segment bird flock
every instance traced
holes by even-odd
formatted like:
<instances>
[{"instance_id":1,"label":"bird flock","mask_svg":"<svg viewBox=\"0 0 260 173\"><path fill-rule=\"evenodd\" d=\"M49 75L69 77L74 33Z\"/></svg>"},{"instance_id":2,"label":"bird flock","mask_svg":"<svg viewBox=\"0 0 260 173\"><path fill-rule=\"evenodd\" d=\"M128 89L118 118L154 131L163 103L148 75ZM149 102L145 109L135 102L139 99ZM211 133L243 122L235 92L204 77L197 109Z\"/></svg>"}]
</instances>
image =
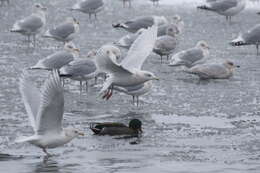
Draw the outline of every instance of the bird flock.
<instances>
[{"instance_id":1,"label":"bird flock","mask_svg":"<svg viewBox=\"0 0 260 173\"><path fill-rule=\"evenodd\" d=\"M34 65L27 68L20 79L19 86L20 91L25 108L35 135L28 137L17 138L17 142L28 142L42 149L48 155L47 149L57 147L67 143L76 137L84 133L76 129L62 127L62 123L64 112L64 88L66 78L80 82L80 91L82 92L84 81L87 90L89 81L95 78L95 84L100 77L102 81L102 87L97 96L108 101L115 91L124 93L133 97L133 105L139 106L139 96L148 93L156 82L152 82L159 80L158 76L148 70L144 70L143 66L151 54L156 54L160 58L160 62L172 67L183 66L185 72L196 75L201 79L228 79L233 75L234 69L239 66L228 60L220 63L214 63L209 59L210 51L210 47L204 39L200 41L193 47L176 53L176 48L181 40L181 37L185 28L183 19L178 15L174 15L170 20L163 16L141 16L121 22L111 24L111 27L121 30L125 30L128 34L110 44L102 45L98 48L90 51L86 57L81 57L79 53L80 51L72 41L79 34L80 28L79 26L80 22L75 17L67 17L64 22L43 32L44 27L48 21L46 17L48 10L43 4L34 4L35 11L29 16L15 22L9 32L22 34L27 37L28 42L28 46L37 47L37 35L41 35L42 39L52 39L62 43L64 48L40 60ZM197 7L198 9L205 10L225 16L229 24L232 17L240 13L246 6L245 0L206 0L205 4ZM137 136L142 132L141 128L142 124L139 119L134 119L129 122L129 126L119 123L91 123L90 128L95 134L104 135L114 135L131 134ZM87 14L90 20L97 20L97 14L104 9L106 3L102 0L83 0L67 8L68 10L80 12ZM257 55L260 42L260 25L257 25L246 33L240 34L237 38L230 42L231 46L256 45L257 51ZM46 70L51 72L42 87L41 91L34 86L33 82L29 80L29 72L33 70ZM132 7L132 0L121 0L125 8L127 6ZM159 7L159 0L150 0L152 4ZM121 49L125 49L128 51L126 56L122 57ZM9 4L9 0L0 2L5 3ZM166 56L166 61L162 58Z\"/></svg>"}]
</instances>

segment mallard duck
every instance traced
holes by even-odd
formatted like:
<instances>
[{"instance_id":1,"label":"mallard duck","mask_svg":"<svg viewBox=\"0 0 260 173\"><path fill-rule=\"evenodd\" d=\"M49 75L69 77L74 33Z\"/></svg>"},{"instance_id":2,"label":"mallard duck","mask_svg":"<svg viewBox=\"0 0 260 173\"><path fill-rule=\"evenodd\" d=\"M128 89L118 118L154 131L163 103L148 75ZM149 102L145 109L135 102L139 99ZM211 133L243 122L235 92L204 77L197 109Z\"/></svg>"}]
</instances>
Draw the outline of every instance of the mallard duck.
<instances>
[{"instance_id":1,"label":"mallard duck","mask_svg":"<svg viewBox=\"0 0 260 173\"><path fill-rule=\"evenodd\" d=\"M141 130L142 122L138 119L133 119L129 122L129 126L124 125L126 124L109 122L103 123L91 123L90 125L90 129L95 133L93 134L100 135L109 135L113 136L114 135L134 135L134 136L139 134L142 133L142 128Z\"/></svg>"}]
</instances>

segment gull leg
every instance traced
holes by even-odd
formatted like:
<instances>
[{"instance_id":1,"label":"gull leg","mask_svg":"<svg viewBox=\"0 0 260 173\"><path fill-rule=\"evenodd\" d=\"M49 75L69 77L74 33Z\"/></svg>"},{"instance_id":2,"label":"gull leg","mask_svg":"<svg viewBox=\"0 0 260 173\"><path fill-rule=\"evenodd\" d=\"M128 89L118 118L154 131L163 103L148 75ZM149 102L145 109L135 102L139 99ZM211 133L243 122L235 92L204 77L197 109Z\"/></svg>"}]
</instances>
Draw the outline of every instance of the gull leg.
<instances>
[{"instance_id":1,"label":"gull leg","mask_svg":"<svg viewBox=\"0 0 260 173\"><path fill-rule=\"evenodd\" d=\"M131 8L132 7L131 0L129 2L129 8Z\"/></svg>"},{"instance_id":2,"label":"gull leg","mask_svg":"<svg viewBox=\"0 0 260 173\"><path fill-rule=\"evenodd\" d=\"M161 65L163 62L163 56L161 55L160 54L161 58Z\"/></svg>"},{"instance_id":3,"label":"gull leg","mask_svg":"<svg viewBox=\"0 0 260 173\"><path fill-rule=\"evenodd\" d=\"M105 99L109 93L110 92L109 88L104 95L103 94L102 99Z\"/></svg>"},{"instance_id":4,"label":"gull leg","mask_svg":"<svg viewBox=\"0 0 260 173\"><path fill-rule=\"evenodd\" d=\"M95 83L94 83L96 86L97 82L97 77L95 77Z\"/></svg>"},{"instance_id":5,"label":"gull leg","mask_svg":"<svg viewBox=\"0 0 260 173\"><path fill-rule=\"evenodd\" d=\"M51 154L47 152L46 148L43 148L43 152L48 156L51 156Z\"/></svg>"},{"instance_id":6,"label":"gull leg","mask_svg":"<svg viewBox=\"0 0 260 173\"><path fill-rule=\"evenodd\" d=\"M132 96L133 100L133 105L135 105L135 96L134 95Z\"/></svg>"},{"instance_id":7,"label":"gull leg","mask_svg":"<svg viewBox=\"0 0 260 173\"><path fill-rule=\"evenodd\" d=\"M86 92L88 92L88 81L85 82L86 88Z\"/></svg>"},{"instance_id":8,"label":"gull leg","mask_svg":"<svg viewBox=\"0 0 260 173\"><path fill-rule=\"evenodd\" d=\"M139 105L139 96L135 96L137 97L136 101L137 99L137 108Z\"/></svg>"},{"instance_id":9,"label":"gull leg","mask_svg":"<svg viewBox=\"0 0 260 173\"><path fill-rule=\"evenodd\" d=\"M109 100L110 98L113 94L113 84L110 89L110 91L106 98L106 100Z\"/></svg>"},{"instance_id":10,"label":"gull leg","mask_svg":"<svg viewBox=\"0 0 260 173\"><path fill-rule=\"evenodd\" d=\"M167 62L169 59L169 55L167 55Z\"/></svg>"},{"instance_id":11,"label":"gull leg","mask_svg":"<svg viewBox=\"0 0 260 173\"><path fill-rule=\"evenodd\" d=\"M89 13L89 18L91 21L91 13Z\"/></svg>"},{"instance_id":12,"label":"gull leg","mask_svg":"<svg viewBox=\"0 0 260 173\"><path fill-rule=\"evenodd\" d=\"M259 44L256 44L257 53L257 57L259 54Z\"/></svg>"},{"instance_id":13,"label":"gull leg","mask_svg":"<svg viewBox=\"0 0 260 173\"><path fill-rule=\"evenodd\" d=\"M80 93L82 93L82 81L80 79Z\"/></svg>"},{"instance_id":14,"label":"gull leg","mask_svg":"<svg viewBox=\"0 0 260 173\"><path fill-rule=\"evenodd\" d=\"M123 0L123 8L125 8L125 0Z\"/></svg>"},{"instance_id":15,"label":"gull leg","mask_svg":"<svg viewBox=\"0 0 260 173\"><path fill-rule=\"evenodd\" d=\"M97 13L94 13L95 18L97 21Z\"/></svg>"},{"instance_id":16,"label":"gull leg","mask_svg":"<svg viewBox=\"0 0 260 173\"><path fill-rule=\"evenodd\" d=\"M226 21L228 21L228 16L226 16Z\"/></svg>"}]
</instances>

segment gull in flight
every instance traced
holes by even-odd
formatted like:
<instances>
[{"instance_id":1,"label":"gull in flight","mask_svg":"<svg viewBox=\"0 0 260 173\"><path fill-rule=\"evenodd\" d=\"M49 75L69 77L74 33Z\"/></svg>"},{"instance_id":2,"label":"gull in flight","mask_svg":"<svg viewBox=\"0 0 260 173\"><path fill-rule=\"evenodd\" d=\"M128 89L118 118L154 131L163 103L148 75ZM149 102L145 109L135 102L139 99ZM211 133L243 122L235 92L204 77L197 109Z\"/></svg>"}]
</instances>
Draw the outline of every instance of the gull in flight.
<instances>
[{"instance_id":1,"label":"gull in flight","mask_svg":"<svg viewBox=\"0 0 260 173\"><path fill-rule=\"evenodd\" d=\"M150 80L158 80L158 78L152 73L148 71L140 70L143 64L152 51L157 37L157 31L158 25L154 25L142 33L135 41L128 52L127 56L124 58L120 64L119 64L112 60L115 59L115 54L111 50L112 45L106 45L101 47L98 52L95 60L98 68L103 72L107 73L109 77L107 79L104 83L100 93L101 94L105 93L104 98L108 98L112 96L113 90L113 86L120 86L124 87L137 85L141 84Z\"/></svg>"},{"instance_id":2,"label":"gull in flight","mask_svg":"<svg viewBox=\"0 0 260 173\"><path fill-rule=\"evenodd\" d=\"M36 35L41 32L41 30L45 24L46 22L46 12L47 8L42 6L41 4L35 4L36 12L31 15L23 19L16 22L11 30L11 32L14 32L19 33L28 37L28 41L30 42L30 36L33 36L33 43L35 47L36 39Z\"/></svg>"},{"instance_id":3,"label":"gull in flight","mask_svg":"<svg viewBox=\"0 0 260 173\"><path fill-rule=\"evenodd\" d=\"M32 127L34 131L34 135L29 137L24 137L17 140L17 142L28 142L40 148L48 155L50 155L47 151L48 148L55 148L65 144L69 142L74 138L80 135L84 134L75 129L68 128L63 130L62 123L64 111L64 98L63 89L61 84L59 75L57 70L53 70L49 78L45 82L41 93L24 75L20 80L19 87L25 107L27 113Z\"/></svg>"}]
</instances>

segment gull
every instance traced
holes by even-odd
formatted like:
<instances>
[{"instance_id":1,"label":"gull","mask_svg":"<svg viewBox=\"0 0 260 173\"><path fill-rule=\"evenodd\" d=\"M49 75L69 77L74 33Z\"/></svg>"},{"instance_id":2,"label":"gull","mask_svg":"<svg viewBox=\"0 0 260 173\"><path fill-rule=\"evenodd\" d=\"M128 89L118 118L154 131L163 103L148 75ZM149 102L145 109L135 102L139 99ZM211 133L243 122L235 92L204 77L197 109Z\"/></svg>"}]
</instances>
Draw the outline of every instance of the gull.
<instances>
[{"instance_id":1,"label":"gull","mask_svg":"<svg viewBox=\"0 0 260 173\"><path fill-rule=\"evenodd\" d=\"M47 151L48 148L55 148L65 144L69 142L74 138L80 135L84 134L75 129L69 128L63 129L62 124L63 117L64 111L64 98L63 89L61 85L60 78L57 70L54 70L49 77L45 82L41 92L37 88L33 86L32 82L24 76L20 80L19 87L25 107L27 113L32 127L35 135L28 137L24 137L17 140L17 142L28 142L42 149L45 154L50 155Z\"/></svg>"},{"instance_id":2,"label":"gull","mask_svg":"<svg viewBox=\"0 0 260 173\"><path fill-rule=\"evenodd\" d=\"M143 28L146 29L149 27L150 27L156 23L160 26L161 25L168 23L167 19L163 16L147 16L143 17L139 17L122 23L111 24L115 28L122 28L127 31L133 33L134 33Z\"/></svg>"},{"instance_id":3,"label":"gull","mask_svg":"<svg viewBox=\"0 0 260 173\"><path fill-rule=\"evenodd\" d=\"M33 36L33 42L35 46L36 39L36 35L41 32L41 30L45 24L46 22L46 12L47 8L42 6L41 4L35 4L36 12L31 15L23 19L16 22L11 30L11 32L14 32L19 33L28 37L28 41L30 42L30 36Z\"/></svg>"},{"instance_id":4,"label":"gull","mask_svg":"<svg viewBox=\"0 0 260 173\"><path fill-rule=\"evenodd\" d=\"M169 66L185 66L189 68L195 65L200 64L205 62L209 54L209 48L208 44L204 41L199 41L196 45L195 47L185 50L182 51L172 56L171 60L170 61Z\"/></svg>"},{"instance_id":5,"label":"gull","mask_svg":"<svg viewBox=\"0 0 260 173\"><path fill-rule=\"evenodd\" d=\"M227 79L233 76L233 72L235 67L239 68L241 66L238 66L234 65L234 63L228 60L224 61L226 62L220 63L203 64L199 64L187 70L186 72L197 75L201 79Z\"/></svg>"},{"instance_id":6,"label":"gull","mask_svg":"<svg viewBox=\"0 0 260 173\"><path fill-rule=\"evenodd\" d=\"M146 30L142 28L135 33L130 33L120 38L118 42L115 43L115 45L123 48L129 49L133 43L143 31L144 31Z\"/></svg>"},{"instance_id":7,"label":"gull","mask_svg":"<svg viewBox=\"0 0 260 173\"><path fill-rule=\"evenodd\" d=\"M154 25L146 31L141 34L135 41L128 52L126 57L122 61L120 64L117 63L112 60L115 56L111 49L112 45L106 45L101 47L98 52L96 58L96 63L98 68L102 71L108 73L109 78L104 82L103 87L99 93L102 94L107 91L103 97L104 98L111 97L113 92L113 86L120 86L124 87L137 85L141 84L150 80L158 80L158 78L152 73L148 71L141 70L142 65L152 51L157 37L157 31L158 25Z\"/></svg>"},{"instance_id":8,"label":"gull","mask_svg":"<svg viewBox=\"0 0 260 173\"><path fill-rule=\"evenodd\" d=\"M170 22L159 26L158 29L158 36L157 34L158 38L160 36L166 35L167 28L170 26L171 26L175 25L176 29L177 27L180 35L183 31L184 25L184 23L182 19L179 15L175 15L172 17L172 21L170 21Z\"/></svg>"},{"instance_id":9,"label":"gull","mask_svg":"<svg viewBox=\"0 0 260 173\"><path fill-rule=\"evenodd\" d=\"M64 78L69 78L80 82L80 91L82 91L82 82L85 81L86 83L86 91L88 88L88 80L95 78L95 82L97 78L97 77L103 73L101 72L100 72L96 65L95 59L96 55L97 52L95 50L91 50L87 55L87 59L81 59L83 60L76 59L64 66L60 69L60 76ZM121 51L117 48L116 47L112 50L115 55L116 55L115 58L117 59L113 59L114 62L118 62L118 61L121 56Z\"/></svg>"},{"instance_id":10,"label":"gull","mask_svg":"<svg viewBox=\"0 0 260 173\"><path fill-rule=\"evenodd\" d=\"M65 22L59 25L55 28L47 30L43 36L43 37L48 38L52 38L58 41L60 41L64 43L64 45L66 41L67 42L72 41L78 32L79 30L79 23L75 18L69 17L68 17Z\"/></svg>"},{"instance_id":11,"label":"gull","mask_svg":"<svg viewBox=\"0 0 260 173\"><path fill-rule=\"evenodd\" d=\"M147 82L137 85L124 87L116 86L115 85L113 89L115 90L126 94L132 96L133 100L133 104L134 106L136 101L136 105L139 106L139 96L143 95L147 93L151 90L152 86L152 81L147 81ZM109 96L108 94L106 97L106 99L110 99L108 98L107 97Z\"/></svg>"},{"instance_id":12,"label":"gull","mask_svg":"<svg viewBox=\"0 0 260 173\"><path fill-rule=\"evenodd\" d=\"M84 59L80 60L75 60L62 67L60 70L60 77L71 78L69 79L80 81L80 91L82 91L82 81L86 81L86 88L88 88L88 80L95 78L99 74L98 72L94 61L90 59Z\"/></svg>"},{"instance_id":13,"label":"gull","mask_svg":"<svg viewBox=\"0 0 260 173\"><path fill-rule=\"evenodd\" d=\"M199 6L197 8L205 10L207 10L215 12L226 17L226 20L229 20L231 23L231 17L239 13L245 8L246 4L245 0L207 0L207 5Z\"/></svg>"},{"instance_id":14,"label":"gull","mask_svg":"<svg viewBox=\"0 0 260 173\"><path fill-rule=\"evenodd\" d=\"M72 61L79 56L79 49L77 49L75 45L71 42L64 44L64 50L56 52L38 61L34 66L30 67L30 69L37 69L48 70L59 69L63 66L67 64Z\"/></svg>"},{"instance_id":15,"label":"gull","mask_svg":"<svg viewBox=\"0 0 260 173\"><path fill-rule=\"evenodd\" d=\"M84 13L89 14L89 18L90 20L93 13L96 19L97 17L97 13L101 11L104 7L104 3L103 0L83 0L79 2L74 5L71 9L72 10L74 10L79 11Z\"/></svg>"},{"instance_id":16,"label":"gull","mask_svg":"<svg viewBox=\"0 0 260 173\"><path fill-rule=\"evenodd\" d=\"M257 55L259 55L260 36L260 24L258 24L255 26L247 32L243 34L240 33L238 37L239 38L234 39L230 44L233 46L238 46L251 45L255 45L257 50Z\"/></svg>"},{"instance_id":17,"label":"gull","mask_svg":"<svg viewBox=\"0 0 260 173\"><path fill-rule=\"evenodd\" d=\"M171 55L176 48L178 41L177 36L179 33L179 32L178 28L174 25L171 25L167 28L166 35L161 36L157 38L153 51L155 53L159 55L160 55L161 59L161 64L162 62L163 56L167 56L167 60L168 60L170 53Z\"/></svg>"}]
</instances>

